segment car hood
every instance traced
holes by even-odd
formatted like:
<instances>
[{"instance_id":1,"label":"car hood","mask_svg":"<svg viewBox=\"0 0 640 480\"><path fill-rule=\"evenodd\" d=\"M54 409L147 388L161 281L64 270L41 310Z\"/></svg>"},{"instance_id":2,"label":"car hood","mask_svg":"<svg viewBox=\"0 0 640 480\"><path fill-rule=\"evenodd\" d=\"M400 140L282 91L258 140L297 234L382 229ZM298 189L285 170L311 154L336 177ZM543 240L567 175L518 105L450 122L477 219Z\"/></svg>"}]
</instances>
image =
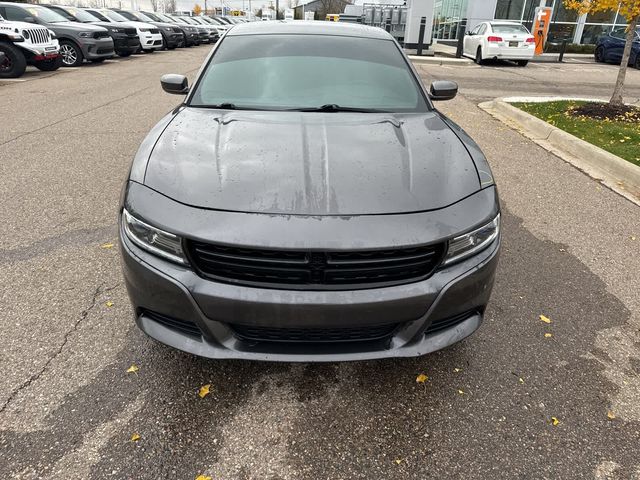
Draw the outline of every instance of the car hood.
<instances>
[{"instance_id":1,"label":"car hood","mask_svg":"<svg viewBox=\"0 0 640 480\"><path fill-rule=\"evenodd\" d=\"M66 22L62 22L58 23L49 23L45 25L54 31L58 30L72 33L75 32L90 31L95 32L99 31L101 32L106 30L105 28L97 25L88 23Z\"/></svg>"},{"instance_id":2,"label":"car hood","mask_svg":"<svg viewBox=\"0 0 640 480\"><path fill-rule=\"evenodd\" d=\"M144 182L149 187L179 202L192 206L229 211L314 216L406 213L439 209L455 203L481 189L474 163L464 145L436 112L403 115L377 114L226 111L184 107L173 119L158 139L148 161Z\"/></svg>"},{"instance_id":3,"label":"car hood","mask_svg":"<svg viewBox=\"0 0 640 480\"><path fill-rule=\"evenodd\" d=\"M154 25L149 23L134 21L128 20L125 22L116 22L116 24L120 24L124 25L125 24L130 25L134 27L139 28L155 29L158 27Z\"/></svg>"}]
</instances>

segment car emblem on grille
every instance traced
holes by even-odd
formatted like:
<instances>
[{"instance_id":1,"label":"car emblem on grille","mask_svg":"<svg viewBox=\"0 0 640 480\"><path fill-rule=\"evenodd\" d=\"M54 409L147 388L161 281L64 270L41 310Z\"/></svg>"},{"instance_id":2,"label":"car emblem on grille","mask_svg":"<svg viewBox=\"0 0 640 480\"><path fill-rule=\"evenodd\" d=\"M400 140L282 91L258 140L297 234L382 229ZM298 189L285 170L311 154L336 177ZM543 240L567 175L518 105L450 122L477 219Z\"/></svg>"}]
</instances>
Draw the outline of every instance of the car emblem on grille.
<instances>
[{"instance_id":1,"label":"car emblem on grille","mask_svg":"<svg viewBox=\"0 0 640 480\"><path fill-rule=\"evenodd\" d=\"M326 258L324 254L316 252L309 253L309 268L312 282L321 283L324 277L324 273L326 262Z\"/></svg>"}]
</instances>

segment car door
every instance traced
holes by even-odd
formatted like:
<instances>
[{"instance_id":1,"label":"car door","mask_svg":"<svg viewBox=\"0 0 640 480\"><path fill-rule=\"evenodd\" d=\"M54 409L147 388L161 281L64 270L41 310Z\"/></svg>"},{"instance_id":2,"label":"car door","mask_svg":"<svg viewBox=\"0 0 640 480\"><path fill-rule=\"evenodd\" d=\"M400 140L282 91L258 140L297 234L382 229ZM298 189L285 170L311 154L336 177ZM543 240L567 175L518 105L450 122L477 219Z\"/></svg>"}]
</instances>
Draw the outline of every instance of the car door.
<instances>
[{"instance_id":1,"label":"car door","mask_svg":"<svg viewBox=\"0 0 640 480\"><path fill-rule=\"evenodd\" d=\"M607 40L605 47L605 57L607 61L620 62L622 58L626 41L626 30L624 27L615 29L611 32Z\"/></svg>"},{"instance_id":2,"label":"car door","mask_svg":"<svg viewBox=\"0 0 640 480\"><path fill-rule=\"evenodd\" d=\"M465 35L463 43L463 50L464 54L469 55L475 55L476 47L474 47L478 33L482 24L476 26L472 31Z\"/></svg>"}]
</instances>

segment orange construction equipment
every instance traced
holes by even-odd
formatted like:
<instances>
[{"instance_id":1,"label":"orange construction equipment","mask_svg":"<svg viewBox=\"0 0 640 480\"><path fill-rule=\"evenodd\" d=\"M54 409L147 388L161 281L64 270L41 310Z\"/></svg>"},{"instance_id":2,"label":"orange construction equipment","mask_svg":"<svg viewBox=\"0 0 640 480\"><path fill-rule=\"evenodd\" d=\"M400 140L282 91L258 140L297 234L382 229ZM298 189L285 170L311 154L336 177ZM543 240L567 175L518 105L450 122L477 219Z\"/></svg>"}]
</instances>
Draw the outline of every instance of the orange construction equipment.
<instances>
[{"instance_id":1,"label":"orange construction equipment","mask_svg":"<svg viewBox=\"0 0 640 480\"><path fill-rule=\"evenodd\" d=\"M536 48L535 53L536 55L540 55L543 53L551 21L552 11L552 7L538 7L535 11L534 23L532 32L534 36Z\"/></svg>"}]
</instances>

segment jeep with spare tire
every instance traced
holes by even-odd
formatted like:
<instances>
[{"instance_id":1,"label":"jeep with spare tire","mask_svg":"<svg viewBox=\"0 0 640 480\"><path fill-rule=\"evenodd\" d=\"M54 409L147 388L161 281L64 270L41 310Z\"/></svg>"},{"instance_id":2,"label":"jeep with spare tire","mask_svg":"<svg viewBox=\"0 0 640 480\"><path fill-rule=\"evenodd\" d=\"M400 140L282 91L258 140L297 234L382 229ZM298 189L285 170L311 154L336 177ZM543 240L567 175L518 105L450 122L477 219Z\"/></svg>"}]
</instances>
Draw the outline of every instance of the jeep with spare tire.
<instances>
[{"instance_id":1,"label":"jeep with spare tire","mask_svg":"<svg viewBox=\"0 0 640 480\"><path fill-rule=\"evenodd\" d=\"M25 72L27 65L32 65L43 71L50 71L57 70L62 64L62 59L59 53L59 44L54 34L48 28L28 23L7 21L0 15L0 78L18 78Z\"/></svg>"}]
</instances>

